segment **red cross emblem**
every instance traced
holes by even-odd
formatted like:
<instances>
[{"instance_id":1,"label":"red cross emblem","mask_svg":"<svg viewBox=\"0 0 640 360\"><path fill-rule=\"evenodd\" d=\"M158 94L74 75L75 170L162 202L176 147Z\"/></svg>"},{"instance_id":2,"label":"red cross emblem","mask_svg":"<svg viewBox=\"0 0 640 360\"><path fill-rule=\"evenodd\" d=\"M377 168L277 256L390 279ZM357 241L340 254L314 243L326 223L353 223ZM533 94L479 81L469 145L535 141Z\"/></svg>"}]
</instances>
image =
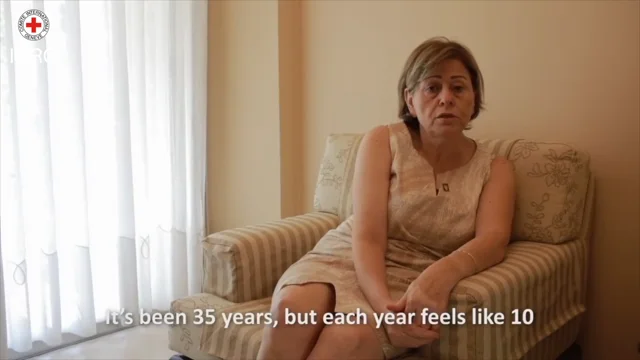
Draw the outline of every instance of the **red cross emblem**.
<instances>
[{"instance_id":1,"label":"red cross emblem","mask_svg":"<svg viewBox=\"0 0 640 360\"><path fill-rule=\"evenodd\" d=\"M42 40L49 31L49 19L43 11L36 9L30 9L23 13L18 20L18 28L20 33L25 39L33 41Z\"/></svg>"},{"instance_id":2,"label":"red cross emblem","mask_svg":"<svg viewBox=\"0 0 640 360\"><path fill-rule=\"evenodd\" d=\"M30 22L25 25L25 27L28 27L31 31L31 33L36 33L36 29L42 27L42 23L38 22L36 17L32 17Z\"/></svg>"}]
</instances>

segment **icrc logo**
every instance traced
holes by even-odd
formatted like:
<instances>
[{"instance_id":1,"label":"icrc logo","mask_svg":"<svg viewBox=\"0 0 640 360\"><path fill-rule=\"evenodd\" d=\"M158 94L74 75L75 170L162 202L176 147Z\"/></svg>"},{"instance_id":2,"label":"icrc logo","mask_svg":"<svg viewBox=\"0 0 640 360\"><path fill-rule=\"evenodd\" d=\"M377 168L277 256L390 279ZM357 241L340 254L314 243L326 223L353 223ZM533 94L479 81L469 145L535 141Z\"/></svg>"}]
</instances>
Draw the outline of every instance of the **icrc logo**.
<instances>
[{"instance_id":1,"label":"icrc logo","mask_svg":"<svg viewBox=\"0 0 640 360\"><path fill-rule=\"evenodd\" d=\"M36 41L40 40L46 36L49 31L49 19L43 11L36 9L31 9L23 13L18 20L18 28L21 35L27 40Z\"/></svg>"}]
</instances>

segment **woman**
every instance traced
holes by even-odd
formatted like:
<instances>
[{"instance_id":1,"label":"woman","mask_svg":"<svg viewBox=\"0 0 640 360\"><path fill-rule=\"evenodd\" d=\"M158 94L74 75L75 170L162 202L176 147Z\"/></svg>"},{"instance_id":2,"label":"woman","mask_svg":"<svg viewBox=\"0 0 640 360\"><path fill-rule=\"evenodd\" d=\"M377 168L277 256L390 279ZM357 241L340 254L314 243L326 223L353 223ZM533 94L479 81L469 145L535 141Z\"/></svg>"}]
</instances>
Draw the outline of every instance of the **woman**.
<instances>
[{"instance_id":1,"label":"woman","mask_svg":"<svg viewBox=\"0 0 640 360\"><path fill-rule=\"evenodd\" d=\"M423 308L440 313L447 311L450 293L460 280L501 262L510 238L515 198L514 173L507 159L495 156L463 133L483 108L483 79L473 55L461 44L442 38L432 38L419 45L408 57L398 85L399 115L403 121L375 128L365 134L357 155L353 185L353 215L323 237L314 249L289 268L276 286L271 311L279 326L265 328L258 359L377 359L392 358L431 342L439 336L439 325L420 322ZM350 313L359 311L367 313L367 322L351 325L326 324L322 320L325 313ZM384 324L377 328L374 313L417 314L413 323L407 325ZM317 325L284 325L287 313L308 313L313 310L317 315Z\"/></svg>"}]
</instances>

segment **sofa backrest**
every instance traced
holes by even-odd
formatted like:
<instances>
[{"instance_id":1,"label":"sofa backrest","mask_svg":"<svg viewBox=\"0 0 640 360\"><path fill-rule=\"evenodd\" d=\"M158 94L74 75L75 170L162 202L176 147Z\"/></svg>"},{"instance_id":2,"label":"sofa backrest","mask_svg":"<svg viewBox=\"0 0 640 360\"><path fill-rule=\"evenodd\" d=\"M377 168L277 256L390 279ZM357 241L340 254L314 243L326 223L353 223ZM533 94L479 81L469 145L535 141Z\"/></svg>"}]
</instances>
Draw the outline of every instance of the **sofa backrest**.
<instances>
[{"instance_id":1,"label":"sofa backrest","mask_svg":"<svg viewBox=\"0 0 640 360\"><path fill-rule=\"evenodd\" d=\"M480 143L486 144L494 154L505 156L514 164L516 174L517 199L513 227L512 241L523 240L557 244L574 239L579 235L582 224L588 185L591 177L590 168L590 158L588 154L564 143L537 141L522 139L475 139ZM356 156L364 134L331 134L327 139L314 195L314 210L338 215L342 221L349 217L353 211L351 190Z\"/></svg>"}]
</instances>

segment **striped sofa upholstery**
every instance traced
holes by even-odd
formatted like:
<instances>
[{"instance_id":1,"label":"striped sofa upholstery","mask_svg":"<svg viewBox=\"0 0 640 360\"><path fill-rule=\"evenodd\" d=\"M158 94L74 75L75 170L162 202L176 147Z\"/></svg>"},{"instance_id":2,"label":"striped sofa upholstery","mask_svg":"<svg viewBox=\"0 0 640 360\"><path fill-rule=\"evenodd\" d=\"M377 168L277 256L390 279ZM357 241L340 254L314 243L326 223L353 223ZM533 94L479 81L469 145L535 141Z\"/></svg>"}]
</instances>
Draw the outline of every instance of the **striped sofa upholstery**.
<instances>
[{"instance_id":1,"label":"striped sofa upholstery","mask_svg":"<svg viewBox=\"0 0 640 360\"><path fill-rule=\"evenodd\" d=\"M507 156L516 168L518 195L513 237L504 261L498 265L461 281L452 293L450 304L452 312L464 313L468 323L476 310L481 309L505 314L505 325L455 325L443 327L440 340L411 354L410 359L554 359L576 340L585 309L588 249L593 214L594 180L590 172L588 155L567 144L516 139L478 140L488 145L495 154ZM272 222L210 234L202 243L204 256L203 293L173 301L172 312L188 314L187 324L173 326L169 331L170 348L193 359L255 359L264 327L255 320L269 311L273 288L283 272L314 245L328 230L334 228L351 214L351 184L355 159L362 134L337 134L329 136L319 173L312 212ZM227 324L223 321L225 314L243 318L243 324Z\"/></svg>"}]
</instances>

